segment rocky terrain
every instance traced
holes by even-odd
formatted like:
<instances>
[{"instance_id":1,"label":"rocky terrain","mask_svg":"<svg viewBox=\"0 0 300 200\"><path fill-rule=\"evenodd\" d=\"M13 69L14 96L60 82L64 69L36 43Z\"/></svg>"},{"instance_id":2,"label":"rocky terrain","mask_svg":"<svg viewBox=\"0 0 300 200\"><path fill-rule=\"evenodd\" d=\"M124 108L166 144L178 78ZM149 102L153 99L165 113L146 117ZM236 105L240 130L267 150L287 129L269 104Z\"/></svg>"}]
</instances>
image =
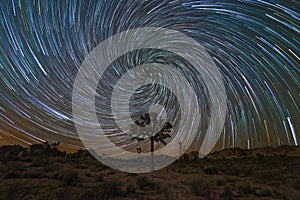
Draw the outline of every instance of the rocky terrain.
<instances>
[{"instance_id":1,"label":"rocky terrain","mask_svg":"<svg viewBox=\"0 0 300 200\"><path fill-rule=\"evenodd\" d=\"M144 174L132 174L117 171L102 164L96 160L85 150L79 150L75 153L69 154L59 151L56 145L44 144L33 145L28 148L17 146L0 146L0 199L85 199L89 200L98 199L188 199L293 199L300 199L300 147L290 146L281 146L276 148L268 147L258 149L246 150L237 148L224 150L212 153L200 160L197 156L197 152L192 152L164 169Z\"/></svg>"}]
</instances>

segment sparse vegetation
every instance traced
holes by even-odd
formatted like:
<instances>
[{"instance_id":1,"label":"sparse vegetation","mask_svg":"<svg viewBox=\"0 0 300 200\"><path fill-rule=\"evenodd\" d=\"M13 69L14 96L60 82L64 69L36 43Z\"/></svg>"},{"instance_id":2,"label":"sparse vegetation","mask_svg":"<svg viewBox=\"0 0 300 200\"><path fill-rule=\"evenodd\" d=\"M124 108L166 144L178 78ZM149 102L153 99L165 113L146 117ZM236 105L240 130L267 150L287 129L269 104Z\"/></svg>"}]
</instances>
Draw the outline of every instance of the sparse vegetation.
<instances>
[{"instance_id":1,"label":"sparse vegetation","mask_svg":"<svg viewBox=\"0 0 300 200\"><path fill-rule=\"evenodd\" d=\"M178 199L178 192L175 187L174 184L168 183L164 184L163 183L160 187L160 191L161 193L165 198L166 199L171 199L169 200L173 199L172 200Z\"/></svg>"},{"instance_id":2,"label":"sparse vegetation","mask_svg":"<svg viewBox=\"0 0 300 200\"><path fill-rule=\"evenodd\" d=\"M136 193L137 189L137 185L132 183L129 183L126 188L126 192L130 194L135 193Z\"/></svg>"},{"instance_id":3,"label":"sparse vegetation","mask_svg":"<svg viewBox=\"0 0 300 200\"><path fill-rule=\"evenodd\" d=\"M9 171L2 177L5 179L12 179L21 177L21 173L17 171Z\"/></svg>"},{"instance_id":4,"label":"sparse vegetation","mask_svg":"<svg viewBox=\"0 0 300 200\"><path fill-rule=\"evenodd\" d=\"M103 175L102 174L98 174L96 177L96 181L98 182L102 182L103 180Z\"/></svg>"},{"instance_id":5,"label":"sparse vegetation","mask_svg":"<svg viewBox=\"0 0 300 200\"><path fill-rule=\"evenodd\" d=\"M76 185L78 183L79 179L79 175L77 170L71 169L64 169L60 171L60 176L62 176L62 180L64 185L69 186Z\"/></svg>"},{"instance_id":6,"label":"sparse vegetation","mask_svg":"<svg viewBox=\"0 0 300 200\"><path fill-rule=\"evenodd\" d=\"M248 182L244 182L246 183L243 183L239 185L239 189L240 193L245 194L254 194L255 196L256 192L254 186L253 187L252 183Z\"/></svg>"},{"instance_id":7,"label":"sparse vegetation","mask_svg":"<svg viewBox=\"0 0 300 200\"><path fill-rule=\"evenodd\" d=\"M230 200L233 198L233 195L231 187L227 185L224 189L224 191L225 192L221 193L221 197L223 197L223 199Z\"/></svg>"},{"instance_id":8,"label":"sparse vegetation","mask_svg":"<svg viewBox=\"0 0 300 200\"><path fill-rule=\"evenodd\" d=\"M73 186L77 184L79 180L79 174L77 170L73 168L67 168L65 167L53 173L51 177L52 178L55 180L57 180L62 181L62 182L64 186Z\"/></svg>"},{"instance_id":9,"label":"sparse vegetation","mask_svg":"<svg viewBox=\"0 0 300 200\"><path fill-rule=\"evenodd\" d=\"M136 184L138 185L139 189L143 189L141 190L148 188L153 188L151 189L155 188L155 184L151 179L146 176L138 176L136 180Z\"/></svg>"},{"instance_id":10,"label":"sparse vegetation","mask_svg":"<svg viewBox=\"0 0 300 200\"><path fill-rule=\"evenodd\" d=\"M110 180L106 182L105 182L100 186L99 190L100 190L102 195L101 196L102 198L100 199L107 199L111 197L115 197L121 194L121 189L119 181L115 180Z\"/></svg>"},{"instance_id":11,"label":"sparse vegetation","mask_svg":"<svg viewBox=\"0 0 300 200\"><path fill-rule=\"evenodd\" d=\"M203 170L204 173L209 175L213 175L218 174L218 169L217 168L213 166L208 166L210 167L207 167L204 169Z\"/></svg>"},{"instance_id":12,"label":"sparse vegetation","mask_svg":"<svg viewBox=\"0 0 300 200\"><path fill-rule=\"evenodd\" d=\"M197 159L191 162L188 155L183 168L180 162L174 163L162 170L144 174L123 173L109 168L89 156L88 152L83 150L73 154L60 154L58 148L55 154L51 150L35 152L40 148L36 146L33 153L28 149L17 146L9 147L0 147L0 199L57 199L72 200L81 199L85 200L110 199L180 199L184 198L191 199L272 199L300 199L300 148L293 149L291 156L285 148L285 154L275 151L270 151L266 153L262 150L255 150L263 156L257 157L255 152L249 153L245 150L244 154L241 149L232 151L228 150L208 155L205 159ZM237 155L243 155L242 159L233 156ZM274 152L282 156L271 156Z\"/></svg>"},{"instance_id":13,"label":"sparse vegetation","mask_svg":"<svg viewBox=\"0 0 300 200\"><path fill-rule=\"evenodd\" d=\"M200 196L209 197L212 191L212 188L208 185L209 184L201 181L195 181L193 182L192 182L190 187L192 192L196 195Z\"/></svg>"},{"instance_id":14,"label":"sparse vegetation","mask_svg":"<svg viewBox=\"0 0 300 200\"><path fill-rule=\"evenodd\" d=\"M27 171L22 174L22 177L27 178L42 178L47 177L44 175L46 174L41 171L33 170L29 170L31 171Z\"/></svg>"}]
</instances>

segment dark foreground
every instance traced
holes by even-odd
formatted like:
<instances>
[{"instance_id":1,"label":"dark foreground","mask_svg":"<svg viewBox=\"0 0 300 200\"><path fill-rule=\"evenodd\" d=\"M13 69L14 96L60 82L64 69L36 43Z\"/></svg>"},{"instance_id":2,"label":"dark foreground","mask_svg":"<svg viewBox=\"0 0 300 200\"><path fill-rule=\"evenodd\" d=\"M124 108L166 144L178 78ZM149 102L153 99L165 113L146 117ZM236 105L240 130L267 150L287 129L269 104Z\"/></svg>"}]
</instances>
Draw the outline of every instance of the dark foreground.
<instances>
[{"instance_id":1,"label":"dark foreground","mask_svg":"<svg viewBox=\"0 0 300 200\"><path fill-rule=\"evenodd\" d=\"M225 150L211 154L202 159L197 159L193 153L186 155L183 163L177 162L161 170L145 174L132 174L120 172L106 167L93 158L85 151L80 151L74 154L65 154L55 148L36 146L30 149L25 149L19 146L2 146L0 150L0 199L78 199L82 200L97 199L166 199L170 200L177 199L293 199L300 199L300 147L284 146L276 148L264 148L252 150L232 149Z\"/></svg>"}]
</instances>

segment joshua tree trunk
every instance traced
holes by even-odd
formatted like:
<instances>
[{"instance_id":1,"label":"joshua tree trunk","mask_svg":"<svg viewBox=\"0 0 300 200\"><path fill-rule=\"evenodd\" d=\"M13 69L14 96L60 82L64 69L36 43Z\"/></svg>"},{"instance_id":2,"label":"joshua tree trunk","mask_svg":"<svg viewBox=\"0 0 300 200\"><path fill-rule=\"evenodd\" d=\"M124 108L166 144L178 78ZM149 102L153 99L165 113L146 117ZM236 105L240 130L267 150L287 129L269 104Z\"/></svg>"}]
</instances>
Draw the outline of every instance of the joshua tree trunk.
<instances>
[{"instance_id":1,"label":"joshua tree trunk","mask_svg":"<svg viewBox=\"0 0 300 200\"><path fill-rule=\"evenodd\" d=\"M154 137L152 137L154 136L150 137L151 143L151 171L154 171L155 170L154 155Z\"/></svg>"},{"instance_id":2,"label":"joshua tree trunk","mask_svg":"<svg viewBox=\"0 0 300 200\"><path fill-rule=\"evenodd\" d=\"M167 145L165 141L163 141L167 138L170 138L171 136L169 133L171 132L171 128L173 128L173 126L171 123L167 122L165 122L163 127L159 132L154 135L150 137L151 144L151 151L150 166L150 170L153 171L155 170L155 165L154 152L155 150L154 145L154 141L164 143L162 144ZM137 125L140 127L153 126L153 122L152 121L152 126L151 123L150 114L148 113L144 114L146 115L141 115L141 117L140 117L142 121L136 120L135 123ZM138 142L143 140L145 138L134 137L130 140L135 140L135 138ZM157 115L155 118L154 116L154 124L156 124L158 117ZM136 149L139 151L141 150Z\"/></svg>"}]
</instances>

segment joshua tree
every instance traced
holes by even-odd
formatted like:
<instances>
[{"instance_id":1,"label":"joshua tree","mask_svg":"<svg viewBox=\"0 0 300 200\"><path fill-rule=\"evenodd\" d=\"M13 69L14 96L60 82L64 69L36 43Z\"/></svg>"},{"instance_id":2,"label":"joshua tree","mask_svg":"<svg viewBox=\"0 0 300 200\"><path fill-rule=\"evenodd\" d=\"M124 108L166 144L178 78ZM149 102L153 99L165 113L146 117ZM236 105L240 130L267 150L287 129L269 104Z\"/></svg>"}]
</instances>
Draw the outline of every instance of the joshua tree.
<instances>
[{"instance_id":1,"label":"joshua tree","mask_svg":"<svg viewBox=\"0 0 300 200\"><path fill-rule=\"evenodd\" d=\"M152 135L148 138L150 138L150 142L151 160L151 170L154 170L154 150L155 152L154 146L154 142L160 142L164 144L164 145L168 145L167 144L164 140L171 137L170 133L173 126L170 122L165 122L163 128L158 132L154 135ZM144 115L140 115L140 120L136 120L135 123L137 125L142 128L147 126L151 124L151 120L149 112ZM133 137L131 140L143 141L145 139L142 137ZM157 119L154 117L152 121L157 122ZM152 123L152 125L158 125L156 123Z\"/></svg>"},{"instance_id":2,"label":"joshua tree","mask_svg":"<svg viewBox=\"0 0 300 200\"><path fill-rule=\"evenodd\" d=\"M139 148L136 148L137 152L140 154L142 150L141 151L141 147L137 147Z\"/></svg>"},{"instance_id":3,"label":"joshua tree","mask_svg":"<svg viewBox=\"0 0 300 200\"><path fill-rule=\"evenodd\" d=\"M58 141L56 142L55 142L51 144L53 150L54 149L58 149L58 147L60 144L60 142Z\"/></svg>"}]
</instances>

